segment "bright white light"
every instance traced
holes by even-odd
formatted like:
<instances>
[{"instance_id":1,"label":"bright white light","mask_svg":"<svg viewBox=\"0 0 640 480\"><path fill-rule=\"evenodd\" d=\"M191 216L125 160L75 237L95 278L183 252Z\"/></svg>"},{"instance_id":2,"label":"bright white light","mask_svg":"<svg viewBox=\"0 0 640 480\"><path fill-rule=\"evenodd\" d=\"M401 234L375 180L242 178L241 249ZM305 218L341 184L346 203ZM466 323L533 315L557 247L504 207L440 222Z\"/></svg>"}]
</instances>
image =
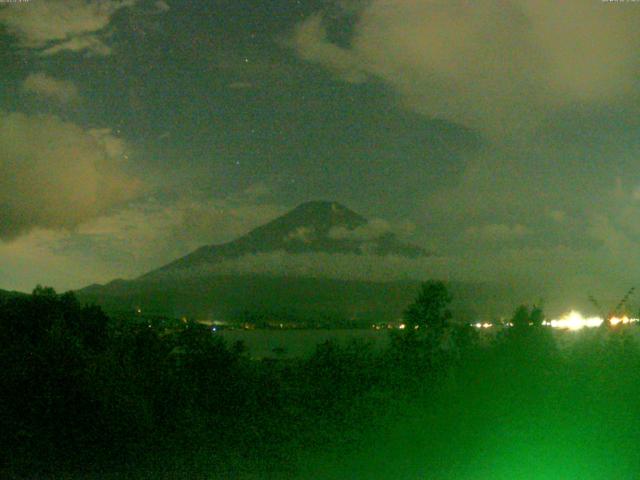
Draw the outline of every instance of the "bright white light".
<instances>
[{"instance_id":1,"label":"bright white light","mask_svg":"<svg viewBox=\"0 0 640 480\"><path fill-rule=\"evenodd\" d=\"M599 317L583 317L578 311L572 311L558 319L543 322L544 324L555 328L571 330L578 330L585 327L589 328L598 327L603 324L603 319ZM624 316L622 317L611 317L610 322L612 326L620 324L626 324L638 322L638 319L635 319Z\"/></svg>"},{"instance_id":2,"label":"bright white light","mask_svg":"<svg viewBox=\"0 0 640 480\"><path fill-rule=\"evenodd\" d=\"M494 325L493 324L486 322L482 323L478 322L478 323L473 324L474 327L480 329L485 329L490 328Z\"/></svg>"},{"instance_id":3,"label":"bright white light","mask_svg":"<svg viewBox=\"0 0 640 480\"><path fill-rule=\"evenodd\" d=\"M589 328L598 327L603 324L603 319L599 317L585 317L579 312L573 310L557 319L548 320L543 322L543 325L554 328L575 331L586 327ZM612 326L625 325L638 322L638 318L630 318L626 315L621 317L611 317L610 322ZM483 323L480 322L472 324L475 328L484 329L492 327L492 323ZM513 326L510 322L505 325L509 327Z\"/></svg>"},{"instance_id":4,"label":"bright white light","mask_svg":"<svg viewBox=\"0 0 640 480\"><path fill-rule=\"evenodd\" d=\"M630 318L626 316L621 316L623 317L611 317L610 320L611 325L614 326L620 324L626 324L638 322L638 319Z\"/></svg>"}]
</instances>

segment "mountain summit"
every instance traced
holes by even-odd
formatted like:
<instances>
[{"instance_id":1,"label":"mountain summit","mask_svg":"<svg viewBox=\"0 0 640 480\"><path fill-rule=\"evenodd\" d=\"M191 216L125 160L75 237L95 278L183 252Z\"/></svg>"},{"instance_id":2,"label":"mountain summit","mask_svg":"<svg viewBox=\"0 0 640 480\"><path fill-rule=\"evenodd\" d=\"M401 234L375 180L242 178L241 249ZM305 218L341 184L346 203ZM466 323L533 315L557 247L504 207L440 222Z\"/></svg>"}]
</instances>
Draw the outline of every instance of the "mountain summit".
<instances>
[{"instance_id":1,"label":"mountain summit","mask_svg":"<svg viewBox=\"0 0 640 480\"><path fill-rule=\"evenodd\" d=\"M413 297L417 287L416 281L352 277L346 278L339 273L358 267L360 255L364 265L375 265L383 255L417 257L427 255L423 249L400 241L388 223L378 220L370 221L337 202L315 201L308 202L230 242L202 247L183 257L133 280L115 280L105 285L92 285L76 292L83 301L101 305L109 311L137 311L174 317L188 316L239 321L248 315L262 318L287 319L309 325L350 325L354 323L369 325L374 322L396 319ZM335 264L324 265L330 260Z\"/></svg>"},{"instance_id":2,"label":"mountain summit","mask_svg":"<svg viewBox=\"0 0 640 480\"><path fill-rule=\"evenodd\" d=\"M298 253L339 253L385 255L395 255L407 257L426 256L424 249L400 241L385 222L370 222L365 218L337 202L323 201L312 201L301 204L287 213L253 230L233 241L222 244L204 246L185 256L140 277L142 279L149 279L159 275L165 275L184 270L214 265L224 260L229 260L250 254L277 252Z\"/></svg>"}]
</instances>

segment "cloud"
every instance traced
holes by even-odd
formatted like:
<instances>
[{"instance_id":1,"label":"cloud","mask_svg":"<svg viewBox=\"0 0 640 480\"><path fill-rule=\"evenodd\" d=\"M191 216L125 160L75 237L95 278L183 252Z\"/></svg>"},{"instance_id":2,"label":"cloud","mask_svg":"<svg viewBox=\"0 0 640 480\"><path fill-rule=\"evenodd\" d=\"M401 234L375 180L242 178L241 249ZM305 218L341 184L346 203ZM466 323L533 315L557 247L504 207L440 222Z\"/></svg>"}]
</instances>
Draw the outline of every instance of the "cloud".
<instances>
[{"instance_id":1,"label":"cloud","mask_svg":"<svg viewBox=\"0 0 640 480\"><path fill-rule=\"evenodd\" d=\"M554 209L547 212L547 216L553 220L558 223L563 223L565 222L567 218L567 213L560 209Z\"/></svg>"},{"instance_id":2,"label":"cloud","mask_svg":"<svg viewBox=\"0 0 640 480\"><path fill-rule=\"evenodd\" d=\"M0 112L0 206L0 239L9 240L26 233L37 227L49 229L72 229L85 222L103 214L112 208L134 197L138 190L138 182L124 174L122 158L126 153L124 143L105 130L88 130L52 115L30 115Z\"/></svg>"},{"instance_id":3,"label":"cloud","mask_svg":"<svg viewBox=\"0 0 640 480\"><path fill-rule=\"evenodd\" d=\"M163 0L159 0L154 3L155 10L156 8L156 13L159 14L164 13L170 10L170 6Z\"/></svg>"},{"instance_id":4,"label":"cloud","mask_svg":"<svg viewBox=\"0 0 640 480\"><path fill-rule=\"evenodd\" d=\"M288 233L286 237L284 238L285 242L290 242L290 241L306 243L311 243L313 240L316 234L315 228L311 227L299 227L294 230Z\"/></svg>"},{"instance_id":5,"label":"cloud","mask_svg":"<svg viewBox=\"0 0 640 480\"><path fill-rule=\"evenodd\" d=\"M80 52L85 51L89 54L104 56L111 55L111 48L95 36L82 36L72 38L66 41L55 44L41 51L41 55L54 55L63 51Z\"/></svg>"},{"instance_id":6,"label":"cloud","mask_svg":"<svg viewBox=\"0 0 640 480\"><path fill-rule=\"evenodd\" d=\"M315 237L316 233L314 227L306 227L302 226L288 233L284 240L287 241L295 241L299 242L308 243L312 242Z\"/></svg>"},{"instance_id":7,"label":"cloud","mask_svg":"<svg viewBox=\"0 0 640 480\"><path fill-rule=\"evenodd\" d=\"M247 81L237 81L230 83L228 86L229 89L238 90L246 90L251 89L255 87L254 83Z\"/></svg>"},{"instance_id":8,"label":"cloud","mask_svg":"<svg viewBox=\"0 0 640 480\"><path fill-rule=\"evenodd\" d=\"M574 245L578 249L593 247L598 240L586 230L596 213L611 216L617 207L600 205L613 174L638 182L632 160L638 154L637 140L630 140L640 112L640 91L638 87L640 35L635 26L640 19L638 5L602 2L514 0L501 1L373 0L366 2L346 2L352 32L345 39L343 24L328 8L300 22L289 37L289 45L300 58L331 71L339 80L355 83L367 81L381 83L394 92L400 106L431 118L440 118L483 134L483 142L463 152L463 165L455 176L430 185L414 200L426 237L436 240L438 252L454 255L472 249L472 263L493 248L518 247L524 261L513 264L534 268L525 248L541 248L540 261L547 265L555 260L549 252L547 261L542 256L559 245ZM576 267L582 271L597 272L614 250L602 248L594 261ZM594 198L598 198L598 212L594 212ZM498 278L498 272L488 272L492 278Z\"/></svg>"},{"instance_id":9,"label":"cloud","mask_svg":"<svg viewBox=\"0 0 640 480\"><path fill-rule=\"evenodd\" d=\"M478 1L400 0L373 0L361 10L348 46L342 46L330 41L326 25L330 20L317 14L301 22L294 31L290 43L301 59L322 65L347 81L360 82L370 77L380 80L393 87L406 107L433 117L442 118L483 132L495 139L508 132L533 130L545 119L552 117L560 110L582 104L622 103L630 95L635 95L640 64L635 53L640 46L636 25L640 19L640 9L598 2L570 0L561 3L535 0Z\"/></svg>"},{"instance_id":10,"label":"cloud","mask_svg":"<svg viewBox=\"0 0 640 480\"><path fill-rule=\"evenodd\" d=\"M340 226L332 227L327 235L332 239L343 240L369 241L379 239L384 236L391 234L403 237L409 235L414 231L415 227L412 223L408 222L393 224L385 220L375 218L370 220L365 224L354 229L350 229Z\"/></svg>"},{"instance_id":11,"label":"cloud","mask_svg":"<svg viewBox=\"0 0 640 480\"><path fill-rule=\"evenodd\" d=\"M112 49L102 40L102 35L116 12L120 9L134 5L136 0L125 0L121 1L111 0L98 1L92 0L40 0L36 1L12 3L0 10L0 24L4 25L9 33L17 38L21 47L38 50L41 55L51 55L64 51L84 51L89 54L102 55L109 55Z\"/></svg>"},{"instance_id":12,"label":"cloud","mask_svg":"<svg viewBox=\"0 0 640 480\"><path fill-rule=\"evenodd\" d=\"M261 198L267 197L273 193L272 186L262 181L251 184L243 190L241 197L246 200L250 200L255 201Z\"/></svg>"},{"instance_id":13,"label":"cloud","mask_svg":"<svg viewBox=\"0 0 640 480\"><path fill-rule=\"evenodd\" d=\"M607 209L610 213L595 212L587 234L600 242L598 247L558 243L551 245L521 245L517 240L479 253L475 248L410 259L393 255L381 256L370 254L287 253L282 251L249 255L203 268L183 271L183 275L234 274L255 273L277 275L327 277L349 280L381 281L436 278L453 281L496 282L510 285L518 295L503 300L510 308L521 301L535 302L543 296L547 310L560 314L569 307L588 307L587 296L591 292L604 302L617 301L614 297L629 287L640 266L640 247L634 239L640 234L636 206L624 207L631 194L627 193L620 204ZM222 243L236 238L283 213L288 209L280 205L258 202L245 194L229 198L183 198L165 201L150 198L131 203L126 207L87 221L71 232L36 229L10 243L0 243L0 285L29 289L36 283L46 281L59 288L78 288L94 282L105 282L117 277L133 278L190 252L203 245ZM477 233L490 239L522 234L527 240L532 236L516 224L486 224L477 228Z\"/></svg>"},{"instance_id":14,"label":"cloud","mask_svg":"<svg viewBox=\"0 0 640 480\"><path fill-rule=\"evenodd\" d=\"M314 15L305 21L299 24L295 30L294 39L290 44L296 51L301 58L310 62L323 64L343 79L351 83L360 83L366 80L369 76L365 69L359 63L358 58L349 51L331 43L327 39L326 32L322 24L322 16Z\"/></svg>"},{"instance_id":15,"label":"cloud","mask_svg":"<svg viewBox=\"0 0 640 480\"><path fill-rule=\"evenodd\" d=\"M472 298L476 298L476 290L498 285L505 287L511 293L500 298L494 296L489 300L502 304L504 315L521 302L538 302L542 297L547 312L559 315L571 308L589 308L587 297L591 292L608 303L616 302L618 294L627 290L640 264L638 255L634 255L623 274L611 263L608 249L582 248L560 244L552 246L524 246L513 244L500 249L493 249L480 256L473 250L426 257L412 258L390 255L382 256L366 252L362 254L338 253L292 253L283 251L249 254L215 263L176 270L169 274L173 282L185 278L196 279L201 277L204 283L212 275L244 275L253 274L292 277L329 278L349 281L354 280L374 282L438 279L455 282L473 282Z\"/></svg>"},{"instance_id":16,"label":"cloud","mask_svg":"<svg viewBox=\"0 0 640 480\"><path fill-rule=\"evenodd\" d=\"M92 138L97 142L101 150L106 154L108 158L115 159L124 158L128 158L127 147L123 139L120 138L113 135L111 129L107 128L98 128L96 129L91 129L87 131Z\"/></svg>"},{"instance_id":17,"label":"cloud","mask_svg":"<svg viewBox=\"0 0 640 480\"><path fill-rule=\"evenodd\" d=\"M634 151L619 133L631 124L629 118L638 116L637 88L631 81L639 65L625 45L636 44L640 38L630 25L630 18L637 20L639 9L572 2L564 2L560 7L543 2L506 1L488 7L486 2L373 1L362 9L349 42L332 42L330 19L317 16L302 23L315 35L304 38L294 31L292 43L302 57L331 69L338 76L352 68L393 88L404 106L431 117L439 117L483 132L494 141L473 152L465 152L465 164L459 176L426 188L422 201L414 201L429 228L425 235L439 237L439 252L474 248L477 256L486 254L469 245L468 228L478 236L512 237L512 244L548 244L559 241L582 246L591 239L582 226L595 198L601 199L603 184ZM527 224L537 235L518 235L508 227ZM482 225L504 226L482 232ZM483 32L487 41L477 41L477 32ZM310 39L321 49L306 48ZM581 52L577 61L570 48ZM519 8L522 22L514 21ZM330 52L340 48L339 58ZM546 129L535 131L539 125L546 125ZM628 169L630 179L636 171ZM498 6L506 12L495 13Z\"/></svg>"},{"instance_id":18,"label":"cloud","mask_svg":"<svg viewBox=\"0 0 640 480\"><path fill-rule=\"evenodd\" d=\"M119 265L103 264L90 255L81 256L77 255L72 256L53 250L52 246L69 236L69 232L36 229L12 242L0 242L0 288L29 292L38 284L53 286L59 291L63 291L88 285L99 279L112 279L119 275Z\"/></svg>"},{"instance_id":19,"label":"cloud","mask_svg":"<svg viewBox=\"0 0 640 480\"><path fill-rule=\"evenodd\" d=\"M437 255L415 258L391 255L382 256L371 253L358 254L342 253L291 253L283 251L249 254L220 262L173 271L170 275L189 276L228 274L264 274L280 276L301 276L347 280L380 281L417 280L436 279L475 282L494 282L496 271L506 280L522 281L528 279L531 271L543 278L551 271L555 275L564 275L568 265L574 266L586 256L585 252L563 246L559 246L549 249L515 246L479 259L468 253L452 255ZM550 269L542 260L551 257L557 260L554 267ZM566 275L568 281L573 279Z\"/></svg>"},{"instance_id":20,"label":"cloud","mask_svg":"<svg viewBox=\"0 0 640 480\"><path fill-rule=\"evenodd\" d=\"M134 277L181 257L201 246L222 243L236 238L284 213L284 207L268 203L258 203L249 197L242 195L236 197L220 198L180 198L161 201L152 197L133 202L125 207L83 223L72 232L68 232L50 245L55 255L72 258L79 263L89 261L98 266L96 277L91 282L111 280L116 277Z\"/></svg>"},{"instance_id":21,"label":"cloud","mask_svg":"<svg viewBox=\"0 0 640 480\"><path fill-rule=\"evenodd\" d=\"M242 194L224 198L176 198L160 200L147 193L146 198L139 198L118 209L114 209L80 224L73 230L54 230L35 227L9 242L0 242L0 288L10 288L28 291L38 283L51 285L60 290L83 287L96 282L102 283L118 278L134 278L180 257L204 245L222 243L236 238L284 213L287 208L271 203L258 203L249 196ZM4 218L0 218L0 226L5 224Z\"/></svg>"},{"instance_id":22,"label":"cloud","mask_svg":"<svg viewBox=\"0 0 640 480\"><path fill-rule=\"evenodd\" d=\"M42 72L30 74L25 80L22 85L22 89L24 92L48 99L51 99L64 104L76 101L80 98L78 92L77 88L72 82L64 80L60 80L49 76Z\"/></svg>"},{"instance_id":23,"label":"cloud","mask_svg":"<svg viewBox=\"0 0 640 480\"><path fill-rule=\"evenodd\" d=\"M181 222L178 228L183 232L184 238L190 238L198 241L200 245L230 241L267 222L286 212L286 208L279 205L247 196L238 197L199 199L183 199L176 203L173 208L181 212Z\"/></svg>"},{"instance_id":24,"label":"cloud","mask_svg":"<svg viewBox=\"0 0 640 480\"><path fill-rule=\"evenodd\" d=\"M530 230L526 227L520 224L509 225L501 224L487 224L480 226L474 226L467 228L466 233L470 238L488 242L494 242L511 241L522 238L530 233Z\"/></svg>"},{"instance_id":25,"label":"cloud","mask_svg":"<svg viewBox=\"0 0 640 480\"><path fill-rule=\"evenodd\" d=\"M174 271L171 275L183 276L218 274L265 274L281 276L299 276L340 279L347 280L384 281L410 279L446 278L448 275L451 258L433 257L417 259L389 255L383 256L372 254L312 253L290 253L282 251L265 253L250 254L217 263Z\"/></svg>"},{"instance_id":26,"label":"cloud","mask_svg":"<svg viewBox=\"0 0 640 480\"><path fill-rule=\"evenodd\" d=\"M590 212L589 222L585 233L598 242L602 251L605 252L612 271L619 272L633 272L634 277L640 266L640 206L634 196L634 188L626 188L618 181L608 196L602 196L598 205Z\"/></svg>"}]
</instances>

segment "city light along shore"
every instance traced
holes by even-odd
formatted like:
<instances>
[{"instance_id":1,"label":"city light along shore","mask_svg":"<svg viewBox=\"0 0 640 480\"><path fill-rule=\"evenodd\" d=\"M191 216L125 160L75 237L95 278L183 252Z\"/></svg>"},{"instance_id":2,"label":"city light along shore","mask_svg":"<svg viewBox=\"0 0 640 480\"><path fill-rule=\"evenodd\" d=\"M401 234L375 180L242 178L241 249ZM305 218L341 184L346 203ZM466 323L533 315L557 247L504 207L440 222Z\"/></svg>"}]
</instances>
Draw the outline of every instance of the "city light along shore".
<instances>
[{"instance_id":1,"label":"city light along shore","mask_svg":"<svg viewBox=\"0 0 640 480\"><path fill-rule=\"evenodd\" d=\"M543 322L543 326L548 326L553 328L576 331L585 328L592 328L601 326L605 319L597 316L589 317L585 317L580 313L572 309L570 312L557 319L547 320ZM611 317L609 321L612 326L624 325L636 323L640 320L637 318L631 318L625 315L620 317L616 316ZM485 329L494 327L494 323L484 322L478 322L471 325L479 329ZM506 327L513 326L509 323L505 323Z\"/></svg>"}]
</instances>

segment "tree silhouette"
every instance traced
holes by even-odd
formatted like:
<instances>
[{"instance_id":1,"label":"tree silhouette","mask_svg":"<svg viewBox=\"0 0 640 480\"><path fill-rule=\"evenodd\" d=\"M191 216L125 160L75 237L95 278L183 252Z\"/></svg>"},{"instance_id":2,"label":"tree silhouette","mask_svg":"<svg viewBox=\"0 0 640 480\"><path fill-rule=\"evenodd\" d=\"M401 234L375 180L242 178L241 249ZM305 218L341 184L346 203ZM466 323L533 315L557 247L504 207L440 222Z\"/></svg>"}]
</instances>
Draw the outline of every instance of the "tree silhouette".
<instances>
[{"instance_id":1,"label":"tree silhouette","mask_svg":"<svg viewBox=\"0 0 640 480\"><path fill-rule=\"evenodd\" d=\"M544 317L544 313L542 307L538 305L534 305L531 310L529 317L530 322L533 327L538 327L543 325Z\"/></svg>"},{"instance_id":2,"label":"tree silhouette","mask_svg":"<svg viewBox=\"0 0 640 480\"><path fill-rule=\"evenodd\" d=\"M525 305L521 305L517 307L511 320L511 324L516 331L519 331L528 328L530 325L530 316L529 307Z\"/></svg>"},{"instance_id":3,"label":"tree silhouette","mask_svg":"<svg viewBox=\"0 0 640 480\"><path fill-rule=\"evenodd\" d=\"M434 332L441 332L447 327L452 315L448 307L452 300L452 296L448 291L444 283L440 281L427 281L422 284L421 289L416 299L404 312L404 317L407 327L412 330L416 327L425 328Z\"/></svg>"},{"instance_id":4,"label":"tree silhouette","mask_svg":"<svg viewBox=\"0 0 640 480\"><path fill-rule=\"evenodd\" d=\"M544 313L541 306L534 305L531 309L526 305L521 305L517 307L511 320L513 328L518 331L532 327L539 327L543 325L544 317Z\"/></svg>"}]
</instances>

